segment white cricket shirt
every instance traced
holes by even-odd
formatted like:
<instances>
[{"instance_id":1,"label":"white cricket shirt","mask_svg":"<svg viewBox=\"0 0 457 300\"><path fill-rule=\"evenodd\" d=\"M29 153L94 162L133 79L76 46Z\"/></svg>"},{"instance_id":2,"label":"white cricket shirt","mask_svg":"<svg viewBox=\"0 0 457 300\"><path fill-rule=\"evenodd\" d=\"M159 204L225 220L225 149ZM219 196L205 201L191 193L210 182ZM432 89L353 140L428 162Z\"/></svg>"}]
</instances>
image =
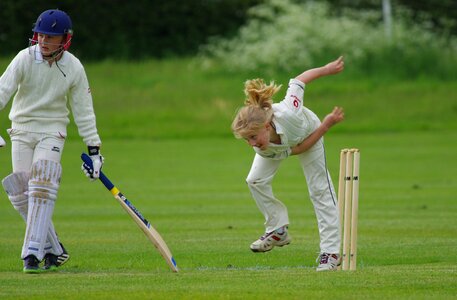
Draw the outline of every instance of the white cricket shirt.
<instances>
[{"instance_id":1,"label":"white cricket shirt","mask_svg":"<svg viewBox=\"0 0 457 300\"><path fill-rule=\"evenodd\" d=\"M288 89L285 97L281 102L273 104L272 108L274 113L272 121L276 128L277 133L281 139L281 144L270 143L266 150L262 150L257 147L253 147L256 153L264 157L274 159L282 159L288 157L291 152L291 147L295 146L301 142L319 127L320 121L317 115L303 105L303 100L305 84L299 80L295 79L290 79Z\"/></svg>"},{"instance_id":2,"label":"white cricket shirt","mask_svg":"<svg viewBox=\"0 0 457 300\"><path fill-rule=\"evenodd\" d=\"M66 103L69 102L72 113L80 135L87 145L97 145L101 143L96 127L96 122L90 89L84 68L79 60L71 53L64 51L60 60L49 66L48 62L44 61L37 45L21 50L12 61L0 78L0 110L4 108L15 93L9 117L12 122L12 128L32 132L57 132L66 133L66 128L69 122L69 110Z\"/></svg>"}]
</instances>

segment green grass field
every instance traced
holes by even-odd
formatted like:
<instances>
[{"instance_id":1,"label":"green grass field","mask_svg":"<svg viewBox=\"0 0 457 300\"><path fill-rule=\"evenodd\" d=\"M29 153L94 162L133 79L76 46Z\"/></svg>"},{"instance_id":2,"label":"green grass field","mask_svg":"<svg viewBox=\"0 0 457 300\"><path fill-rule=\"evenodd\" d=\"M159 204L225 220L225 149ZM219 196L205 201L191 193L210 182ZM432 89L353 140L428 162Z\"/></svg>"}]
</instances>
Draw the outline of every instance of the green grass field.
<instances>
[{"instance_id":1,"label":"green grass field","mask_svg":"<svg viewBox=\"0 0 457 300\"><path fill-rule=\"evenodd\" d=\"M86 66L91 81L100 133L103 139L104 171L163 236L173 253L181 271L177 274L172 273L160 255L100 182L89 182L80 170L80 155L85 149L72 124L63 159L63 175L54 217L56 229L72 257L57 273L34 275L23 274L20 253L24 231L24 224L3 193L0 197L0 299L7 299L292 299L455 299L457 294L457 201L456 153L457 141L457 111L455 82L424 81L416 82L397 82L387 79L348 79L343 76L325 79L310 85L307 94L310 107L322 117L335 105L342 105L347 112L346 120L326 135L326 150L333 181L337 182L339 150L346 147L361 148L358 270L354 272L317 273L314 268L318 250L317 226L304 178L295 157L284 162L274 182L275 193L289 208L291 245L262 254L251 253L248 245L263 233L263 220L244 182L253 156L251 149L231 136L229 128L235 109L242 101L242 83L250 74L227 74L220 70L200 71L187 67L187 61L166 61L141 64L98 63ZM0 150L0 178L10 173L10 144ZM6 110L0 112L0 127L5 128L9 124ZM283 74L274 79L285 85L287 77Z\"/></svg>"}]
</instances>

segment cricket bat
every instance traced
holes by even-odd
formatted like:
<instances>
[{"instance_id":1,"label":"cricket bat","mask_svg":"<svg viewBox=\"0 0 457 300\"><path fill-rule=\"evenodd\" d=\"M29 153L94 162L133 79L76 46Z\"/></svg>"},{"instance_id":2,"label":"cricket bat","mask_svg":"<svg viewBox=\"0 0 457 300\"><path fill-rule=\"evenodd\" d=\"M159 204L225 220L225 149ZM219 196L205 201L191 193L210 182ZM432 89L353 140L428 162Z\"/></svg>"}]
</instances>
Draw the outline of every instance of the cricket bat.
<instances>
[{"instance_id":1,"label":"cricket bat","mask_svg":"<svg viewBox=\"0 0 457 300\"><path fill-rule=\"evenodd\" d=\"M139 211L114 185L106 176L103 172L100 172L99 178L106 188L111 192L114 197L131 217L136 223L147 237L153 244L160 253L167 263L173 272L178 272L178 268L175 260L172 254L167 245L161 236L153 227L148 220L147 221ZM82 153L81 158L86 165L92 166L92 161L88 154Z\"/></svg>"}]
</instances>

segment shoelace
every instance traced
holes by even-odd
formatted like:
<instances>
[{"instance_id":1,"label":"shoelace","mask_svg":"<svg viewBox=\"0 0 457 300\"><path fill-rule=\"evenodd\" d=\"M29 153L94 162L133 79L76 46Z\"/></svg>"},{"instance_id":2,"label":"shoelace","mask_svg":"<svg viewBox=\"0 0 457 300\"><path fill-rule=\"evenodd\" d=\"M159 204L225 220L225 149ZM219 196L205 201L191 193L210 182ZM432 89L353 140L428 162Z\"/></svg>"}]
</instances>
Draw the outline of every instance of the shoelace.
<instances>
[{"instance_id":1,"label":"shoelace","mask_svg":"<svg viewBox=\"0 0 457 300\"><path fill-rule=\"evenodd\" d=\"M328 262L329 256L328 254L324 254L320 256L320 263L322 264L326 264Z\"/></svg>"},{"instance_id":2,"label":"shoelace","mask_svg":"<svg viewBox=\"0 0 457 300\"><path fill-rule=\"evenodd\" d=\"M318 262L322 264L324 264L328 263L329 258L331 255L332 254L325 253L321 253L316 260L316 262Z\"/></svg>"},{"instance_id":3,"label":"shoelace","mask_svg":"<svg viewBox=\"0 0 457 300\"><path fill-rule=\"evenodd\" d=\"M264 240L270 236L274 234L278 236L281 240L283 235L288 232L287 231L288 226L287 225L269 233L266 233L259 238L259 239L263 241Z\"/></svg>"},{"instance_id":4,"label":"shoelace","mask_svg":"<svg viewBox=\"0 0 457 300\"><path fill-rule=\"evenodd\" d=\"M260 240L263 240L267 238L272 235L276 235L281 239L283 235L287 232L283 230L280 234L277 230L269 233L266 233L260 237Z\"/></svg>"},{"instance_id":5,"label":"shoelace","mask_svg":"<svg viewBox=\"0 0 457 300\"><path fill-rule=\"evenodd\" d=\"M271 235L274 234L274 230L273 232L267 233L266 233L260 237L260 240L264 240Z\"/></svg>"}]
</instances>

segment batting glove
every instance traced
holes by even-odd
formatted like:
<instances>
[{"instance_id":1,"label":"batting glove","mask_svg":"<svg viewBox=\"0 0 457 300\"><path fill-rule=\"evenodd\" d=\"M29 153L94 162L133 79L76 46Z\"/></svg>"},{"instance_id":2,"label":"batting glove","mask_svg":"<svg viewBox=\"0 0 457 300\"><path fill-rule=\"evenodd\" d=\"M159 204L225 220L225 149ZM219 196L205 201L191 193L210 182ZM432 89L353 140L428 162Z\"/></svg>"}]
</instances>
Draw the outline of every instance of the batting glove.
<instances>
[{"instance_id":1,"label":"batting glove","mask_svg":"<svg viewBox=\"0 0 457 300\"><path fill-rule=\"evenodd\" d=\"M81 168L86 176L92 181L93 181L99 178L101 169L103 165L104 159L102 155L100 153L100 147L98 146L88 146L88 150L89 156L92 160L92 164L91 165L84 163L82 164L82 168Z\"/></svg>"}]
</instances>

